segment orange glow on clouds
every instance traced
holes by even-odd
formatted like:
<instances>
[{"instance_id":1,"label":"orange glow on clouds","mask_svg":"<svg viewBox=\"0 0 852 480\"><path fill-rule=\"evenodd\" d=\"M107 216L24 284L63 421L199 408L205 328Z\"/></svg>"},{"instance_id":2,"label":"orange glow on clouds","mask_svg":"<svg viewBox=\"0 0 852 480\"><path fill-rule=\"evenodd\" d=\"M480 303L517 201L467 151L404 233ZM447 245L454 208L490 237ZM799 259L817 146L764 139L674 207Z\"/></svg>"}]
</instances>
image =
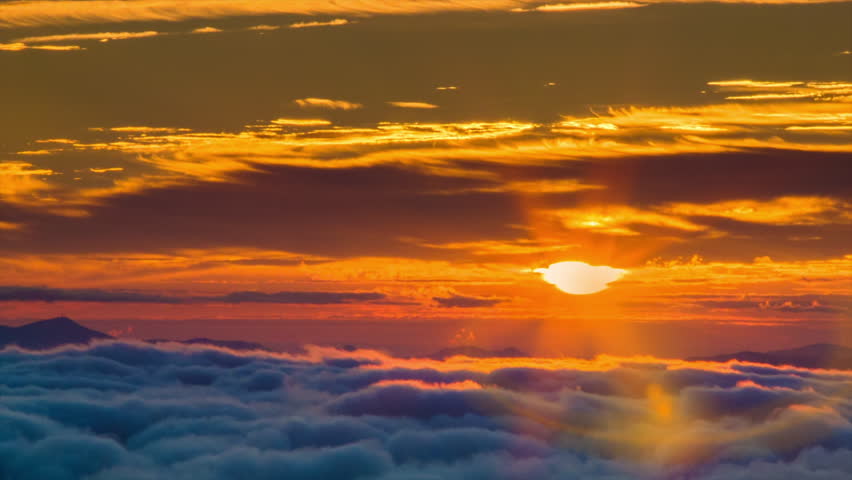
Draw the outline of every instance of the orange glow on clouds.
<instances>
[{"instance_id":1,"label":"orange glow on clouds","mask_svg":"<svg viewBox=\"0 0 852 480\"><path fill-rule=\"evenodd\" d=\"M443 383L431 383L420 380L410 379L411 380L383 380L373 384L376 387L383 387L397 385L409 386L423 390L478 390L484 388L479 384L471 380L467 380L459 382Z\"/></svg>"},{"instance_id":2,"label":"orange glow on clouds","mask_svg":"<svg viewBox=\"0 0 852 480\"><path fill-rule=\"evenodd\" d=\"M519 12L537 11L540 12L566 12L590 10L609 10L644 7L648 4L628 1L608 1L606 2L594 2L566 3L546 4L537 6L529 9L518 8L513 10Z\"/></svg>"}]
</instances>

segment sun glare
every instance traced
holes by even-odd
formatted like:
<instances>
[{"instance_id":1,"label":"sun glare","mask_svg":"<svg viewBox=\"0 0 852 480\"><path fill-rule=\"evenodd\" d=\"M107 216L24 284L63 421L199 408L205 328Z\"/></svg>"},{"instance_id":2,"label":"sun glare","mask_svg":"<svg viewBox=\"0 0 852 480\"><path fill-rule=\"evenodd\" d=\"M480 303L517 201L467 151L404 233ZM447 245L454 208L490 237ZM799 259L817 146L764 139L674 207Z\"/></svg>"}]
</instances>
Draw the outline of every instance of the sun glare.
<instances>
[{"instance_id":1,"label":"sun glare","mask_svg":"<svg viewBox=\"0 0 852 480\"><path fill-rule=\"evenodd\" d=\"M595 293L605 290L611 282L617 281L629 272L626 270L613 268L608 266L593 266L583 262L571 261L555 263L546 268L538 268L533 271L541 274L543 280L555 286L561 291L575 295L586 295Z\"/></svg>"}]
</instances>

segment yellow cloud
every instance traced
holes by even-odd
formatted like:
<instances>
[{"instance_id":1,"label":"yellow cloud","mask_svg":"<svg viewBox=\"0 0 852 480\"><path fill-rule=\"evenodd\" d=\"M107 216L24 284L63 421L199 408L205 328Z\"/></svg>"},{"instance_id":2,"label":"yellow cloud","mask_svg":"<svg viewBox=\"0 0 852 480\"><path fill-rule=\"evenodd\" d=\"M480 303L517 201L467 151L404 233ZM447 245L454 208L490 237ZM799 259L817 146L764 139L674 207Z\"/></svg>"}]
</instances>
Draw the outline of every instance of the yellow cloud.
<instances>
[{"instance_id":1,"label":"yellow cloud","mask_svg":"<svg viewBox=\"0 0 852 480\"><path fill-rule=\"evenodd\" d=\"M677 203L666 206L662 210L670 214L686 216L711 216L727 218L744 222L778 225L823 225L833 223L852 223L852 204L837 199L822 197L788 196L766 201L752 200L737 200L706 204Z\"/></svg>"},{"instance_id":2,"label":"yellow cloud","mask_svg":"<svg viewBox=\"0 0 852 480\"><path fill-rule=\"evenodd\" d=\"M87 142L64 141L34 154L50 155L63 150L118 151L132 154L150 168L143 177L116 178L116 185L95 191L63 189L65 203L81 202L85 205L123 191L136 191L152 186L200 181L228 181L236 172L257 169L259 164L282 165L328 169L391 164L414 168L431 174L489 180L488 184L463 191L512 192L527 194L568 193L600 188L575 181L537 178L522 180L501 177L482 165L543 165L638 155L664 155L737 151L746 148L774 148L805 151L852 152L852 142L845 133L852 125L849 103L840 96L829 96L818 102L781 102L729 103L689 107L636 107L612 109L603 114L586 117L567 117L551 125L520 122L398 123L385 122L369 127L332 126L328 120L313 118L281 118L250 125L240 132L199 132L177 127L126 126L91 128L98 136ZM643 224L696 232L706 230L671 210L638 211L617 207L568 210L555 214L560 224L568 228L631 237L638 233L630 224ZM761 82L736 79L716 88L771 88L782 94L785 88L805 88L829 92L843 91L851 86L843 82ZM295 101L302 108L353 109L362 105L345 100L306 98Z\"/></svg>"},{"instance_id":3,"label":"yellow cloud","mask_svg":"<svg viewBox=\"0 0 852 480\"><path fill-rule=\"evenodd\" d=\"M268 25L257 25L255 26L249 27L248 30L255 31L272 31L277 30L281 28L280 26Z\"/></svg>"},{"instance_id":4,"label":"yellow cloud","mask_svg":"<svg viewBox=\"0 0 852 480\"><path fill-rule=\"evenodd\" d=\"M49 176L55 173L53 170L36 168L30 163L13 161L0 163L0 195L5 201L9 201L13 203L29 204L35 201L34 194L43 191L50 190L51 186L46 181L39 177Z\"/></svg>"},{"instance_id":5,"label":"yellow cloud","mask_svg":"<svg viewBox=\"0 0 852 480\"><path fill-rule=\"evenodd\" d=\"M611 1L541 5L540 0L398 0L392 2L381 0L256 0L241 2L226 0L183 0L179 2L168 2L161 0L21 0L0 4L0 27L27 27L70 24L153 21L181 21L198 18L219 18L239 16L280 15L345 15L354 16L377 15L422 14L440 12L489 10L493 11L543 9L538 11L559 11L624 8L632 8L649 4L682 3L705 3L707 0L645 0L641 2L621 1ZM715 0L719 3L797 4L842 2L847 0Z\"/></svg>"},{"instance_id":6,"label":"yellow cloud","mask_svg":"<svg viewBox=\"0 0 852 480\"><path fill-rule=\"evenodd\" d=\"M542 179L540 180L527 180L515 181L511 180L502 182L496 185L463 189L450 190L439 193L455 194L467 192L487 192L492 193L509 192L513 192L529 194L543 194L568 193L603 189L607 187L599 185L585 184L575 179Z\"/></svg>"},{"instance_id":7,"label":"yellow cloud","mask_svg":"<svg viewBox=\"0 0 852 480\"><path fill-rule=\"evenodd\" d=\"M506 241L484 240L472 242L454 242L441 244L423 243L415 240L411 242L421 246L437 249L466 251L472 255L481 256L505 255L511 256L537 254L564 251L579 247L575 244L566 244L555 239L547 241L540 239L533 240L525 239L519 239L512 241Z\"/></svg>"},{"instance_id":8,"label":"yellow cloud","mask_svg":"<svg viewBox=\"0 0 852 480\"><path fill-rule=\"evenodd\" d=\"M46 43L70 41L89 40L93 40L104 41L126 39L145 38L160 35L158 31L143 31L139 32L110 32L88 33L76 33L56 35L26 37L18 39L15 42L30 43Z\"/></svg>"},{"instance_id":9,"label":"yellow cloud","mask_svg":"<svg viewBox=\"0 0 852 480\"><path fill-rule=\"evenodd\" d=\"M218 33L222 32L222 30L214 27L208 26L204 27L193 29L191 33L197 34L212 33Z\"/></svg>"},{"instance_id":10,"label":"yellow cloud","mask_svg":"<svg viewBox=\"0 0 852 480\"><path fill-rule=\"evenodd\" d=\"M295 28L293 29L304 28L318 27L331 26L340 26L350 24L349 20L345 19L335 19L328 21L322 21L300 22L291 24L288 28Z\"/></svg>"},{"instance_id":11,"label":"yellow cloud","mask_svg":"<svg viewBox=\"0 0 852 480\"><path fill-rule=\"evenodd\" d=\"M709 85L714 86L736 88L744 88L748 89L755 88L787 88L801 85L805 82L797 81L782 82L770 81L758 81L747 79L741 80L713 81L706 83Z\"/></svg>"},{"instance_id":12,"label":"yellow cloud","mask_svg":"<svg viewBox=\"0 0 852 480\"><path fill-rule=\"evenodd\" d=\"M524 0L407 0L392 2L377 0L340 0L333 2L325 0L254 0L250 2L236 2L225 0L185 0L178 2L164 2L160 0L24 0L0 5L0 26L30 26L84 23L98 23L140 21L179 21L197 18L218 18L234 16L278 15L285 14L318 15L350 15L409 14L448 11L493 10L506 10L525 4Z\"/></svg>"},{"instance_id":13,"label":"yellow cloud","mask_svg":"<svg viewBox=\"0 0 852 480\"><path fill-rule=\"evenodd\" d=\"M411 102L397 101L388 102L390 105L401 108L422 109L434 109L439 107L433 104L422 102Z\"/></svg>"},{"instance_id":14,"label":"yellow cloud","mask_svg":"<svg viewBox=\"0 0 852 480\"><path fill-rule=\"evenodd\" d=\"M331 99L310 97L310 98L297 99L293 101L301 108L317 108L337 110L353 110L363 108L362 104L341 100L335 100Z\"/></svg>"},{"instance_id":15,"label":"yellow cloud","mask_svg":"<svg viewBox=\"0 0 852 480\"><path fill-rule=\"evenodd\" d=\"M190 132L192 129L183 128L161 127L137 126L124 126L120 127L113 127L108 130L115 132L142 133L145 134L150 133L169 133Z\"/></svg>"},{"instance_id":16,"label":"yellow cloud","mask_svg":"<svg viewBox=\"0 0 852 480\"><path fill-rule=\"evenodd\" d=\"M628 1L605 1L603 2L558 3L554 4L546 4L537 6L530 8L519 8L513 9L513 11L522 12L536 11L541 12L562 12L592 10L607 10L631 8L643 7L647 4Z\"/></svg>"},{"instance_id":17,"label":"yellow cloud","mask_svg":"<svg viewBox=\"0 0 852 480\"><path fill-rule=\"evenodd\" d=\"M769 100L793 100L810 99L824 101L832 101L849 102L847 98L852 92L852 83L842 82L762 81L745 79L741 80L732 80L708 82L709 86L715 87L722 92L738 92L743 94L726 96L726 100L764 101Z\"/></svg>"},{"instance_id":18,"label":"yellow cloud","mask_svg":"<svg viewBox=\"0 0 852 480\"><path fill-rule=\"evenodd\" d=\"M286 118L279 118L271 121L270 123L275 125L290 126L308 127L313 126L327 126L332 125L330 121L322 119L308 119Z\"/></svg>"},{"instance_id":19,"label":"yellow cloud","mask_svg":"<svg viewBox=\"0 0 852 480\"><path fill-rule=\"evenodd\" d=\"M82 47L74 45L41 45L33 46L18 42L13 43L0 43L0 51L11 51L34 50L57 51L74 51L83 50Z\"/></svg>"},{"instance_id":20,"label":"yellow cloud","mask_svg":"<svg viewBox=\"0 0 852 480\"><path fill-rule=\"evenodd\" d=\"M571 209L561 209L550 212L559 219L566 228L583 230L610 235L631 236L640 235L630 227L635 224L642 224L692 232L705 230L706 228L676 216L638 209L622 205L605 206Z\"/></svg>"},{"instance_id":21,"label":"yellow cloud","mask_svg":"<svg viewBox=\"0 0 852 480\"><path fill-rule=\"evenodd\" d=\"M769 93L767 94L739 95L724 97L728 100L774 100L793 99L812 98L818 95L814 93Z\"/></svg>"},{"instance_id":22,"label":"yellow cloud","mask_svg":"<svg viewBox=\"0 0 852 480\"><path fill-rule=\"evenodd\" d=\"M10 222L0 221L0 230L18 230L23 228L23 224Z\"/></svg>"}]
</instances>

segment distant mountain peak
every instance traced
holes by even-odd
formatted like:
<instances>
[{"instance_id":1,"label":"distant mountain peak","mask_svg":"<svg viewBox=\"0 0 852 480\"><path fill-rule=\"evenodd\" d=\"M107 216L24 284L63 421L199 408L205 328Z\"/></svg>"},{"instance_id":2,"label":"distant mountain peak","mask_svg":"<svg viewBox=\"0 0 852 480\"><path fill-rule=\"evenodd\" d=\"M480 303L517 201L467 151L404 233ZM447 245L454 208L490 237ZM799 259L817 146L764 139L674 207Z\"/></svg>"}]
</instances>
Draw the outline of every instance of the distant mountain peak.
<instances>
[{"instance_id":1,"label":"distant mountain peak","mask_svg":"<svg viewBox=\"0 0 852 480\"><path fill-rule=\"evenodd\" d=\"M86 344L99 339L112 339L110 335L85 327L67 317L62 316L31 323L16 327L7 327L0 330L0 348L9 345L16 345L23 348L35 350L48 349L64 345Z\"/></svg>"},{"instance_id":2,"label":"distant mountain peak","mask_svg":"<svg viewBox=\"0 0 852 480\"><path fill-rule=\"evenodd\" d=\"M61 325L66 326L78 326L84 328L84 327L71 319L71 318L63 316L53 318L34 322L33 322L25 326L40 325L50 325L57 326Z\"/></svg>"},{"instance_id":3,"label":"distant mountain peak","mask_svg":"<svg viewBox=\"0 0 852 480\"><path fill-rule=\"evenodd\" d=\"M812 368L852 369L852 348L834 344L820 343L794 348L764 352L744 351L728 354L706 357L698 357L687 359L689 360L723 362L734 360L775 365L789 365L797 367Z\"/></svg>"}]
</instances>

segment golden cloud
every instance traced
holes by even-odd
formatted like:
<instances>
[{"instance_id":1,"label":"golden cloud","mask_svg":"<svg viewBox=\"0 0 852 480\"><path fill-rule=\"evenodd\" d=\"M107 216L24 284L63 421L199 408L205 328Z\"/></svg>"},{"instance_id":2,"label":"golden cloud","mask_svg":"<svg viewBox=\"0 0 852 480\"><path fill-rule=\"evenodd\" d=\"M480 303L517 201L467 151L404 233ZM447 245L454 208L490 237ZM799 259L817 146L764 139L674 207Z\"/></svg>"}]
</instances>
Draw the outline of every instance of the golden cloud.
<instances>
[{"instance_id":1,"label":"golden cloud","mask_svg":"<svg viewBox=\"0 0 852 480\"><path fill-rule=\"evenodd\" d=\"M706 204L675 203L662 208L664 212L676 215L687 216L710 216L726 218L744 222L778 225L824 225L834 223L852 223L852 204L836 199L824 197L787 196L765 201L745 199Z\"/></svg>"},{"instance_id":2,"label":"golden cloud","mask_svg":"<svg viewBox=\"0 0 852 480\"><path fill-rule=\"evenodd\" d=\"M396 101L392 101L387 103L391 105L399 108L422 109L434 109L439 107L433 104L422 102L416 102Z\"/></svg>"},{"instance_id":3,"label":"golden cloud","mask_svg":"<svg viewBox=\"0 0 852 480\"><path fill-rule=\"evenodd\" d=\"M292 118L279 118L269 122L274 125L291 126L301 127L324 126L332 125L330 121L322 119L314 119ZM261 127L265 128L267 127L263 126Z\"/></svg>"},{"instance_id":4,"label":"golden cloud","mask_svg":"<svg viewBox=\"0 0 852 480\"><path fill-rule=\"evenodd\" d=\"M5 201L9 201L15 203L32 203L37 201L36 193L52 189L50 184L41 177L52 176L55 172L50 169L43 169L35 168L31 163L11 161L0 163L0 195Z\"/></svg>"},{"instance_id":5,"label":"golden cloud","mask_svg":"<svg viewBox=\"0 0 852 480\"><path fill-rule=\"evenodd\" d=\"M529 8L516 8L512 11L521 12L528 12L532 11L543 12L565 12L591 10L608 10L643 7L648 4L628 1L605 1L603 2L589 2L567 3L544 4Z\"/></svg>"},{"instance_id":6,"label":"golden cloud","mask_svg":"<svg viewBox=\"0 0 852 480\"><path fill-rule=\"evenodd\" d=\"M345 19L334 19L329 21L321 21L299 22L289 25L289 28L299 29L300 28L322 27L329 26L341 26L349 24L349 20Z\"/></svg>"},{"instance_id":7,"label":"golden cloud","mask_svg":"<svg viewBox=\"0 0 852 480\"><path fill-rule=\"evenodd\" d=\"M400 0L392 2L377 0L340 0L332 2L325 0L254 0L250 2L237 2L226 0L185 0L178 2L158 0L22 0L0 4L0 27L26 27L71 24L152 21L181 21L190 19L292 14L305 15L346 15L350 16L416 14L461 11L503 11L508 10L525 11L531 9L542 11L575 11L639 7L648 4L683 3L705 3L705 0L646 0L641 2L617 1L562 3L543 5L537 0ZM714 0L720 3L788 4L837 3L847 0Z\"/></svg>"},{"instance_id":8,"label":"golden cloud","mask_svg":"<svg viewBox=\"0 0 852 480\"><path fill-rule=\"evenodd\" d=\"M738 151L753 148L772 148L807 151L852 152L852 141L842 133L852 126L852 114L844 96L830 96L820 101L732 103L689 107L634 107L609 110L606 114L589 117L567 117L551 125L520 122L406 123L383 122L371 127L332 126L328 120L313 118L281 118L249 125L241 132L198 132L178 127L122 126L90 129L104 138L91 142L62 141L52 148L31 151L44 156L67 150L118 151L134 154L147 168L145 177L117 178L113 187L81 191L64 190L64 202L90 204L113 193L142 190L148 187L196 181L227 181L234 172L254 170L260 164L283 165L328 169L390 164L416 168L436 175L486 179L491 183L463 189L469 192L515 192L529 194L569 193L602 188L568 179L538 179L520 180L496 176L481 165L536 165L629 156ZM704 227L687 220L686 205L640 211L621 206L553 212L556 218L567 228L624 236L635 236L638 232L630 224L643 224L690 232L706 231ZM716 82L718 88L765 89L807 88L827 92L845 91L850 85L843 82L764 82L736 80ZM351 110L362 106L346 100L305 98L296 100L300 107ZM721 212L726 205L712 211Z\"/></svg>"},{"instance_id":9,"label":"golden cloud","mask_svg":"<svg viewBox=\"0 0 852 480\"><path fill-rule=\"evenodd\" d=\"M0 51L13 51L34 50L57 51L74 51L83 50L82 47L75 45L39 45L33 46L19 42L13 43L0 43Z\"/></svg>"},{"instance_id":10,"label":"golden cloud","mask_svg":"<svg viewBox=\"0 0 852 480\"><path fill-rule=\"evenodd\" d=\"M337 110L353 110L363 108L362 104L341 100L337 100L322 98L312 98L297 99L293 101L301 108L317 108Z\"/></svg>"},{"instance_id":11,"label":"golden cloud","mask_svg":"<svg viewBox=\"0 0 852 480\"><path fill-rule=\"evenodd\" d=\"M251 2L236 2L225 0L184 0L180 2L165 2L161 0L59 0L53 1L37 0L0 4L0 26L10 27L15 26L25 27L44 25L141 21L179 21L197 18L219 18L235 16L250 16L292 14L311 15L353 15L410 14L449 11L494 10L506 10L523 5L526 1L516 0L406 0L394 2L375 0L342 0L331 2L324 0L255 0Z\"/></svg>"},{"instance_id":12,"label":"golden cloud","mask_svg":"<svg viewBox=\"0 0 852 480\"><path fill-rule=\"evenodd\" d=\"M15 40L16 42L29 43L48 43L69 41L90 40L106 41L126 39L145 38L161 35L156 31L142 31L140 32L110 32L88 33L76 33L56 35L26 37Z\"/></svg>"},{"instance_id":13,"label":"golden cloud","mask_svg":"<svg viewBox=\"0 0 852 480\"><path fill-rule=\"evenodd\" d=\"M214 33L218 33L222 32L222 30L214 27L208 26L204 27L193 29L191 33L197 34Z\"/></svg>"},{"instance_id":14,"label":"golden cloud","mask_svg":"<svg viewBox=\"0 0 852 480\"><path fill-rule=\"evenodd\" d=\"M620 205L611 205L607 206L556 210L550 213L558 218L566 228L583 230L610 235L631 236L640 235L637 231L631 228L631 225L642 224L692 232L705 230L707 228L676 216Z\"/></svg>"}]
</instances>

